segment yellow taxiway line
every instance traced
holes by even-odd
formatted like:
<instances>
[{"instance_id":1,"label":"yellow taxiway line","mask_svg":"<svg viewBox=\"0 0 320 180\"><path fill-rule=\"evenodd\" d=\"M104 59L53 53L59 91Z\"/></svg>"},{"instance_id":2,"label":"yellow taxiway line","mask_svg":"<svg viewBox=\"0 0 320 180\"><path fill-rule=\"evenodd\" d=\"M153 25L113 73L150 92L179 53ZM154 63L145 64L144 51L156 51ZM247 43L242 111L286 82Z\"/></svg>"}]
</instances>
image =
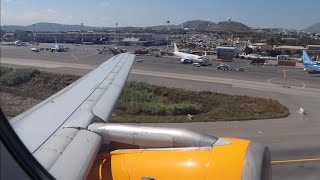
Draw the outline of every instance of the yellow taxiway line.
<instances>
[{"instance_id":1,"label":"yellow taxiway line","mask_svg":"<svg viewBox=\"0 0 320 180\"><path fill-rule=\"evenodd\" d=\"M301 86L297 86L298 89L304 89L306 85L305 83L299 80L291 78L287 78L289 80L291 80L299 83L300 85L301 83ZM267 81L270 86L273 86L278 85L280 84L275 84L271 82L271 81L275 79L279 79L282 77L274 77L267 80ZM285 70L284 73L284 78L286 78Z\"/></svg>"},{"instance_id":2,"label":"yellow taxiway line","mask_svg":"<svg viewBox=\"0 0 320 180\"><path fill-rule=\"evenodd\" d=\"M100 163L99 170L99 179L102 180L102 167L106 160L105 158L101 164Z\"/></svg>"},{"instance_id":3,"label":"yellow taxiway line","mask_svg":"<svg viewBox=\"0 0 320 180\"><path fill-rule=\"evenodd\" d=\"M320 158L311 158L307 159L300 159L288 160L284 160L272 161L271 163L273 164L286 163L301 162L316 161L320 161Z\"/></svg>"}]
</instances>

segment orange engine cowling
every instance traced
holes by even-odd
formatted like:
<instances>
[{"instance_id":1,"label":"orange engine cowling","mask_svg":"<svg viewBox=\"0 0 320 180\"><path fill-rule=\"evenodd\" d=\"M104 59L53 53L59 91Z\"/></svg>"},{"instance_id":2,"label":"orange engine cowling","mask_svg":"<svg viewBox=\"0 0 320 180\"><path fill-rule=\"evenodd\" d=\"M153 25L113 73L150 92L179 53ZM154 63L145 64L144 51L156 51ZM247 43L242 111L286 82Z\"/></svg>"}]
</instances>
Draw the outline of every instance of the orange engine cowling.
<instances>
[{"instance_id":1,"label":"orange engine cowling","mask_svg":"<svg viewBox=\"0 0 320 180\"><path fill-rule=\"evenodd\" d=\"M263 147L262 149L251 145L251 141L247 140L230 138L223 138L231 143L216 145L212 147L194 148L174 148L152 149L118 150L111 152L111 164L112 176L114 180L118 180L134 179L141 180L174 179L195 179L199 180L220 179L260 179L270 179L271 170L269 150Z\"/></svg>"}]
</instances>

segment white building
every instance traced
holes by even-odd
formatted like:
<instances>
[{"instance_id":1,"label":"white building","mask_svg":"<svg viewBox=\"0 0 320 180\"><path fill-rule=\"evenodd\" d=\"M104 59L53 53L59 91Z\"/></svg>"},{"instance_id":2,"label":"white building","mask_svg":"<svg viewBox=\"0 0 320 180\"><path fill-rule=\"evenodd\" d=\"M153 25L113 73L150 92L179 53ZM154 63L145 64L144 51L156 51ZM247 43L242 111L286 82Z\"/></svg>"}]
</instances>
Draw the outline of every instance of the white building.
<instances>
[{"instance_id":1,"label":"white building","mask_svg":"<svg viewBox=\"0 0 320 180\"><path fill-rule=\"evenodd\" d=\"M307 45L306 50L307 48L307 51L313 54L320 54L320 45Z\"/></svg>"},{"instance_id":2,"label":"white building","mask_svg":"<svg viewBox=\"0 0 320 180\"><path fill-rule=\"evenodd\" d=\"M301 46L276 46L278 47L274 47L273 49L279 51L281 51L282 54L298 54L298 51L306 50L307 49Z\"/></svg>"}]
</instances>

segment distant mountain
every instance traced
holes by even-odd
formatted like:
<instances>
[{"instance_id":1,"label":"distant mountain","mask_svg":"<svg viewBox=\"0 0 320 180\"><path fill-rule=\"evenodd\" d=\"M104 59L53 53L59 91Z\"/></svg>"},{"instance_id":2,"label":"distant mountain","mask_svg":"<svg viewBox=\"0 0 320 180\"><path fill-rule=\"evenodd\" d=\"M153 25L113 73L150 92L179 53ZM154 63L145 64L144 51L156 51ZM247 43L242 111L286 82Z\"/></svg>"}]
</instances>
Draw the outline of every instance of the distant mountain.
<instances>
[{"instance_id":1,"label":"distant mountain","mask_svg":"<svg viewBox=\"0 0 320 180\"><path fill-rule=\"evenodd\" d=\"M98 29L99 27L82 26L80 25L67 25L55 23L51 23L42 22L38 23L35 23L35 29L37 32L42 31L56 32L61 31L77 31L84 30L88 31L89 30ZM11 25L9 25L5 27L1 25L1 29L6 31L9 32L13 32L17 30L32 31L33 31L33 25L23 26Z\"/></svg>"},{"instance_id":2,"label":"distant mountain","mask_svg":"<svg viewBox=\"0 0 320 180\"><path fill-rule=\"evenodd\" d=\"M220 22L214 26L209 26L207 29L207 30L212 31L219 31L236 32L250 32L252 29L249 27L239 22L231 21L222 21L224 22Z\"/></svg>"},{"instance_id":3,"label":"distant mountain","mask_svg":"<svg viewBox=\"0 0 320 180\"><path fill-rule=\"evenodd\" d=\"M205 28L209 26L215 26L216 24L216 23L208 21L198 20L191 20L193 21L188 21L184 23L181 23L183 24L179 26L183 26L185 28Z\"/></svg>"},{"instance_id":4,"label":"distant mountain","mask_svg":"<svg viewBox=\"0 0 320 180\"><path fill-rule=\"evenodd\" d=\"M313 25L312 25L309 27L305 29L304 30L304 31L309 32L311 32L320 33L320 22L318 23L317 23Z\"/></svg>"},{"instance_id":5,"label":"distant mountain","mask_svg":"<svg viewBox=\"0 0 320 180\"><path fill-rule=\"evenodd\" d=\"M217 24L213 22L200 20L195 20L191 21L188 21L182 24L184 28L195 28L200 30L213 31L235 32L250 32L251 30L251 28L241 23L232 21L226 21L220 22Z\"/></svg>"},{"instance_id":6,"label":"distant mountain","mask_svg":"<svg viewBox=\"0 0 320 180\"><path fill-rule=\"evenodd\" d=\"M193 21L188 21L179 25L166 25L152 26L145 29L161 30L170 28L171 29L187 28L200 30L211 31L215 31L238 32L250 32L251 28L241 23L232 21L228 21L220 22L217 24L213 22L209 21L197 20L191 20ZM95 27L76 25L72 25L53 23L41 22L35 24L35 32L54 32L77 31L83 30L87 31L92 30L102 29L102 27ZM29 31L33 31L33 25L23 26L11 25L5 27L1 25L1 30L4 30L8 32L13 32L17 30ZM134 30L143 29L138 27L118 27L118 30L125 31L130 31ZM110 28L110 27L106 29L114 30L116 28Z\"/></svg>"}]
</instances>

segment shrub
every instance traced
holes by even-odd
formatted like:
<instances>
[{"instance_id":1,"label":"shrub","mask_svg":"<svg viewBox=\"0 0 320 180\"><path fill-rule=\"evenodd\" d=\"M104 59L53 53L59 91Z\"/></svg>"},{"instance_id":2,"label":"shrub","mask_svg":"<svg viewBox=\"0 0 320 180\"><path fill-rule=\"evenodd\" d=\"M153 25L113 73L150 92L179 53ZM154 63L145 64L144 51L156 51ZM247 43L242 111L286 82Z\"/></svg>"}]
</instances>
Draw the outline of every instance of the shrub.
<instances>
[{"instance_id":1,"label":"shrub","mask_svg":"<svg viewBox=\"0 0 320 180\"><path fill-rule=\"evenodd\" d=\"M11 86L15 86L26 82L30 80L35 75L40 73L37 69L25 68L20 68L22 69L17 69L6 73L2 76L0 78L0 83L6 85Z\"/></svg>"},{"instance_id":2,"label":"shrub","mask_svg":"<svg viewBox=\"0 0 320 180\"><path fill-rule=\"evenodd\" d=\"M178 104L174 104L170 106L169 106L168 110L169 109L170 114L175 115L180 115L193 114L197 114L201 112L202 106L200 104L184 103L180 103Z\"/></svg>"},{"instance_id":3,"label":"shrub","mask_svg":"<svg viewBox=\"0 0 320 180\"><path fill-rule=\"evenodd\" d=\"M144 114L157 115L166 115L167 111L167 106L165 104L161 103L142 103L140 107L141 108L141 112L146 113Z\"/></svg>"},{"instance_id":4,"label":"shrub","mask_svg":"<svg viewBox=\"0 0 320 180\"><path fill-rule=\"evenodd\" d=\"M127 83L125 87L128 90L133 90L141 92L153 92L155 89L155 87L145 82L135 81L131 81Z\"/></svg>"},{"instance_id":5,"label":"shrub","mask_svg":"<svg viewBox=\"0 0 320 180\"><path fill-rule=\"evenodd\" d=\"M12 71L12 69L7 67L1 67L0 72L0 76L2 76L8 73L8 72Z\"/></svg>"},{"instance_id":6,"label":"shrub","mask_svg":"<svg viewBox=\"0 0 320 180\"><path fill-rule=\"evenodd\" d=\"M148 84L144 82L131 81L127 83L121 96L117 104L116 108L130 114L137 114L141 113L149 115L177 115L196 114L202 111L202 105L195 103L184 102L186 97L176 97L179 91L173 89L160 87ZM170 101L169 99L175 99L174 101Z\"/></svg>"}]
</instances>

